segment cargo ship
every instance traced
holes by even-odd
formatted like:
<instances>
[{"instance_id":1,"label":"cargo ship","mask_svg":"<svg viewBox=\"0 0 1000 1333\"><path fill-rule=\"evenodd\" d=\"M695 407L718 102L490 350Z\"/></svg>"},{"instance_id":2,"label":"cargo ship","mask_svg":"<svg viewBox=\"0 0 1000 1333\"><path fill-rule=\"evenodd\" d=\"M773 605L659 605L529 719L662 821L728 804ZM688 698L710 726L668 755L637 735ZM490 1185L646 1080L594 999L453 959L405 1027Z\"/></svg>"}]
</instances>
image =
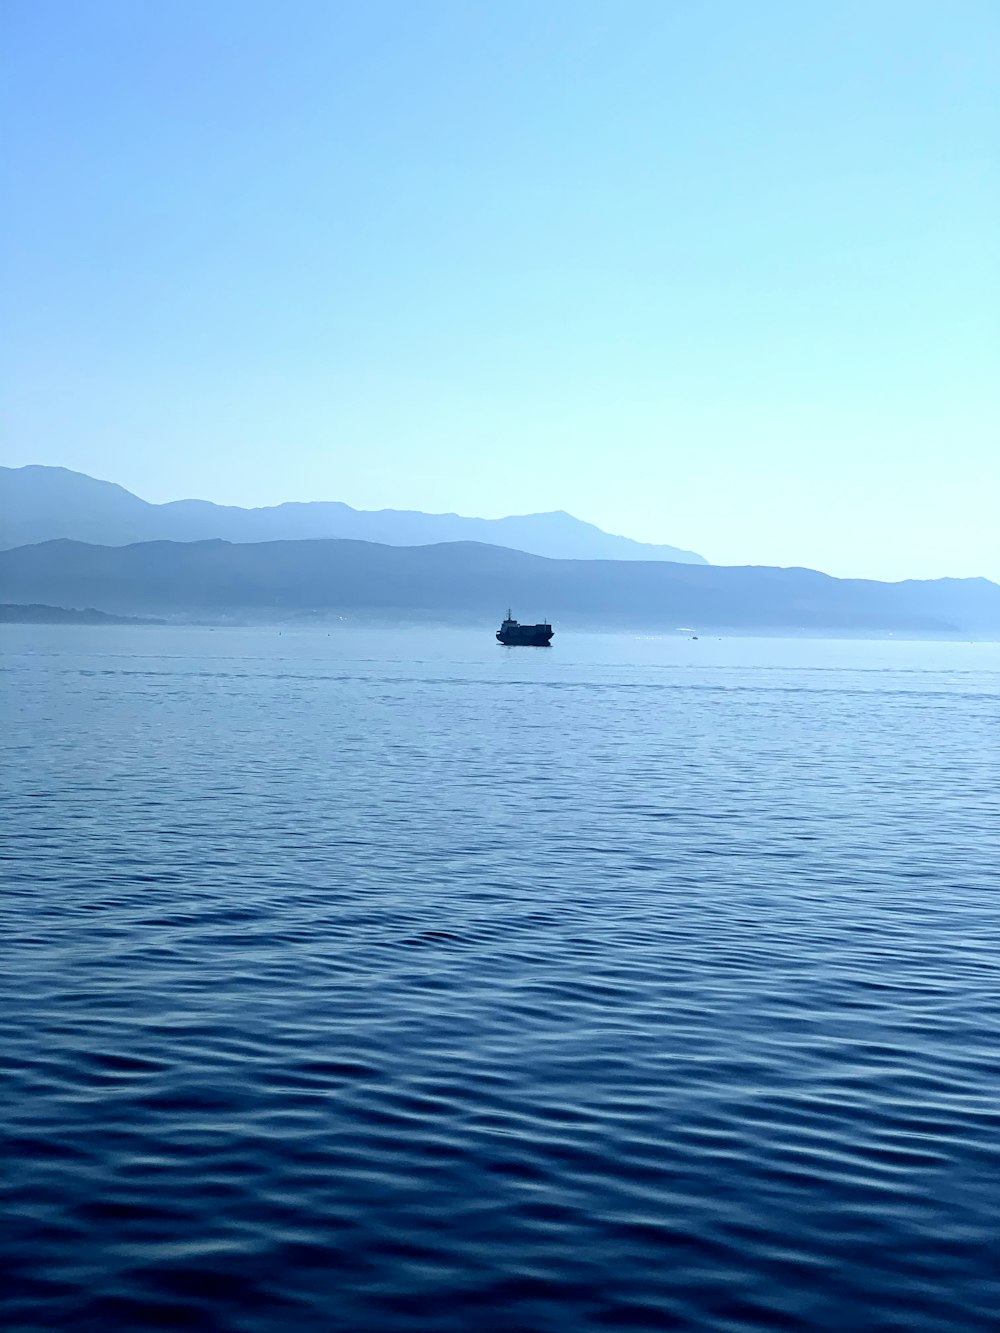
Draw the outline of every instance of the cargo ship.
<instances>
[{"instance_id":1,"label":"cargo ship","mask_svg":"<svg viewBox=\"0 0 1000 1333\"><path fill-rule=\"evenodd\" d=\"M496 635L497 641L506 646L550 646L554 631L550 623L540 623L532 625L522 625L512 617L509 608L507 615Z\"/></svg>"}]
</instances>

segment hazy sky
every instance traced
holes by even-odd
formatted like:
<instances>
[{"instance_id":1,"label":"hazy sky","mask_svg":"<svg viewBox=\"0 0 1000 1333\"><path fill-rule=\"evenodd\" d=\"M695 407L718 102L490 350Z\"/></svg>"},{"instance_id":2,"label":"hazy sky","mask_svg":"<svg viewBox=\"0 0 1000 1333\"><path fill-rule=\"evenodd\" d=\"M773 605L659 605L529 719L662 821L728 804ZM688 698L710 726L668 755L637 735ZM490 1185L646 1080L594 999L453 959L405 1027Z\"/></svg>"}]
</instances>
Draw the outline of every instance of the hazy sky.
<instances>
[{"instance_id":1,"label":"hazy sky","mask_svg":"<svg viewBox=\"0 0 1000 1333\"><path fill-rule=\"evenodd\" d=\"M624 534L692 547L718 563L798 564L877 577L984 574L1000 579L1000 245L999 9L993 0L398 0L157 0L5 0L2 20L4 461L57 463L120 482L152 501L194 496L249 505L310 498L485 515L562 508Z\"/></svg>"}]
</instances>

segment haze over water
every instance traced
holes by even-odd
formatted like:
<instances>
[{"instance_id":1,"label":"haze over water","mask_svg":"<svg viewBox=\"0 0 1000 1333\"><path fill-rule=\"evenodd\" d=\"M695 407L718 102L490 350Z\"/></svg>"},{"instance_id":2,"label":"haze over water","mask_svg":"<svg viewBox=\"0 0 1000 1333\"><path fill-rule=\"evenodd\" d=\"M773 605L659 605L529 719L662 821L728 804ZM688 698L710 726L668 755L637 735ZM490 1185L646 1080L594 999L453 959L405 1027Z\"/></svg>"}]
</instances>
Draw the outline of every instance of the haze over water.
<instances>
[{"instance_id":1,"label":"haze over water","mask_svg":"<svg viewBox=\"0 0 1000 1333\"><path fill-rule=\"evenodd\" d=\"M226 1333L664 1330L987 1330L1000 1307L995 1224L1000 1175L1000 904L996 898L998 645L636 638L559 634L551 651L498 648L488 633L6 627L4 633L7 993L2 1017L8 1097L3 1136L7 1324L18 1329L182 1328Z\"/></svg>"}]
</instances>

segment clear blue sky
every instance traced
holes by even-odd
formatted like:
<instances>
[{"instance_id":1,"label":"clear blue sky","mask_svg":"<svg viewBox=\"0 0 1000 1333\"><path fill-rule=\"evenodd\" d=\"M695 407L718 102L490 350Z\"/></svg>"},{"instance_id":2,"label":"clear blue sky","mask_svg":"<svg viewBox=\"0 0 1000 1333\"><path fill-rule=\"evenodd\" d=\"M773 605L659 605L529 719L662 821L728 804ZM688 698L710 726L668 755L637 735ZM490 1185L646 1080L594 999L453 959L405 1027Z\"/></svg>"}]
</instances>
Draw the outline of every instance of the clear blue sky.
<instances>
[{"instance_id":1,"label":"clear blue sky","mask_svg":"<svg viewBox=\"0 0 1000 1333\"><path fill-rule=\"evenodd\" d=\"M309 498L488 515L562 507L614 531L695 548L717 563L799 564L872 577L986 574L1000 580L1000 264L998 260L1000 11L992 0L352 0L7 0L3 8L3 461L57 463L118 481L153 501L192 496L248 505Z\"/></svg>"}]
</instances>

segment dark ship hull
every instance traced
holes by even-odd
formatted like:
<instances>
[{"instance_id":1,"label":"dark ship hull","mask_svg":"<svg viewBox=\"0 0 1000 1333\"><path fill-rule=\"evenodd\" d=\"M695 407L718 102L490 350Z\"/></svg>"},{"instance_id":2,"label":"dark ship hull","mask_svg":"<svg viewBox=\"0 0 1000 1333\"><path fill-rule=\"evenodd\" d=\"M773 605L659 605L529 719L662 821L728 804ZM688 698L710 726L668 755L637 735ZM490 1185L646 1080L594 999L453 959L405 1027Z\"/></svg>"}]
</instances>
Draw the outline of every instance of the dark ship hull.
<instances>
[{"instance_id":1,"label":"dark ship hull","mask_svg":"<svg viewBox=\"0 0 1000 1333\"><path fill-rule=\"evenodd\" d=\"M508 615L496 634L497 641L505 646L550 646L553 633L551 624L545 623L530 625L522 625L512 619L509 610Z\"/></svg>"}]
</instances>

